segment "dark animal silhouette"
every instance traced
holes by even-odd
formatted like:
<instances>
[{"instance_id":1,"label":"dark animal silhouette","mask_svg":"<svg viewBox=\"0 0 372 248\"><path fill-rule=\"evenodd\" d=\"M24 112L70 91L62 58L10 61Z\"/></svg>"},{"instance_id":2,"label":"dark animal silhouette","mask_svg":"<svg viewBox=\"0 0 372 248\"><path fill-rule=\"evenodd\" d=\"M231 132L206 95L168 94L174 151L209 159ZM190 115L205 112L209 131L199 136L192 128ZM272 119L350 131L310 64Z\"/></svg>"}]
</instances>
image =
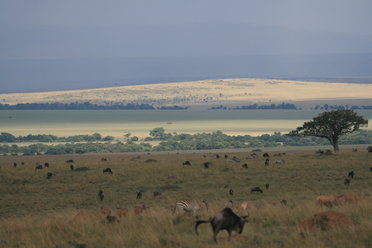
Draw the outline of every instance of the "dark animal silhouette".
<instances>
[{"instance_id":1,"label":"dark animal silhouette","mask_svg":"<svg viewBox=\"0 0 372 248\"><path fill-rule=\"evenodd\" d=\"M370 167L370 171L372 171L372 167Z\"/></svg>"},{"instance_id":2,"label":"dark animal silhouette","mask_svg":"<svg viewBox=\"0 0 372 248\"><path fill-rule=\"evenodd\" d=\"M190 161L186 161L182 163L184 166L191 166L191 165Z\"/></svg>"},{"instance_id":3,"label":"dark animal silhouette","mask_svg":"<svg viewBox=\"0 0 372 248\"><path fill-rule=\"evenodd\" d=\"M263 191L259 188L261 187L255 187L251 189L251 193L257 192L258 193L263 193Z\"/></svg>"},{"instance_id":4,"label":"dark animal silhouette","mask_svg":"<svg viewBox=\"0 0 372 248\"><path fill-rule=\"evenodd\" d=\"M105 221L107 223L116 223L120 222L116 216L108 215L107 214Z\"/></svg>"},{"instance_id":5,"label":"dark animal silhouette","mask_svg":"<svg viewBox=\"0 0 372 248\"><path fill-rule=\"evenodd\" d=\"M229 192L230 195L233 195L234 194L234 190L232 189L230 189Z\"/></svg>"},{"instance_id":6,"label":"dark animal silhouette","mask_svg":"<svg viewBox=\"0 0 372 248\"><path fill-rule=\"evenodd\" d=\"M105 196L103 190L99 190L98 195L99 198L102 202Z\"/></svg>"},{"instance_id":7,"label":"dark animal silhouette","mask_svg":"<svg viewBox=\"0 0 372 248\"><path fill-rule=\"evenodd\" d=\"M204 162L203 164L204 168L207 168L205 169L209 168L210 162Z\"/></svg>"},{"instance_id":8,"label":"dark animal silhouette","mask_svg":"<svg viewBox=\"0 0 372 248\"><path fill-rule=\"evenodd\" d=\"M268 157L265 161L265 166L269 166L269 160Z\"/></svg>"},{"instance_id":9,"label":"dark animal silhouette","mask_svg":"<svg viewBox=\"0 0 372 248\"><path fill-rule=\"evenodd\" d=\"M74 160L72 159L70 159L65 162L67 163L74 163Z\"/></svg>"},{"instance_id":10,"label":"dark animal silhouette","mask_svg":"<svg viewBox=\"0 0 372 248\"><path fill-rule=\"evenodd\" d=\"M107 168L103 170L103 174L107 173L112 174L114 173L112 172L111 168Z\"/></svg>"},{"instance_id":11,"label":"dark animal silhouette","mask_svg":"<svg viewBox=\"0 0 372 248\"><path fill-rule=\"evenodd\" d=\"M245 162L242 166L242 168L248 169L248 164L246 163Z\"/></svg>"},{"instance_id":12,"label":"dark animal silhouette","mask_svg":"<svg viewBox=\"0 0 372 248\"><path fill-rule=\"evenodd\" d=\"M355 174L354 171L350 171L348 174L348 178L353 178Z\"/></svg>"},{"instance_id":13,"label":"dark animal silhouette","mask_svg":"<svg viewBox=\"0 0 372 248\"><path fill-rule=\"evenodd\" d=\"M73 172L74 168L74 165L70 165L70 168Z\"/></svg>"},{"instance_id":14,"label":"dark animal silhouette","mask_svg":"<svg viewBox=\"0 0 372 248\"><path fill-rule=\"evenodd\" d=\"M35 168L35 170L39 170L43 169L42 165L37 165Z\"/></svg>"},{"instance_id":15,"label":"dark animal silhouette","mask_svg":"<svg viewBox=\"0 0 372 248\"><path fill-rule=\"evenodd\" d=\"M271 156L267 153L264 153L263 156L265 158L269 158Z\"/></svg>"},{"instance_id":16,"label":"dark animal silhouette","mask_svg":"<svg viewBox=\"0 0 372 248\"><path fill-rule=\"evenodd\" d=\"M103 162L106 162L107 160L107 158L101 158L102 163Z\"/></svg>"},{"instance_id":17,"label":"dark animal silhouette","mask_svg":"<svg viewBox=\"0 0 372 248\"><path fill-rule=\"evenodd\" d=\"M284 199L279 202L283 205L287 205L287 200Z\"/></svg>"},{"instance_id":18,"label":"dark animal silhouette","mask_svg":"<svg viewBox=\"0 0 372 248\"><path fill-rule=\"evenodd\" d=\"M25 165L25 163L23 162L21 162L21 165Z\"/></svg>"},{"instance_id":19,"label":"dark animal silhouette","mask_svg":"<svg viewBox=\"0 0 372 248\"><path fill-rule=\"evenodd\" d=\"M265 188L268 190L270 186L268 183L266 185L265 183Z\"/></svg>"},{"instance_id":20,"label":"dark animal silhouette","mask_svg":"<svg viewBox=\"0 0 372 248\"><path fill-rule=\"evenodd\" d=\"M219 159L220 157L219 153L218 155L217 153L216 158Z\"/></svg>"},{"instance_id":21,"label":"dark animal silhouette","mask_svg":"<svg viewBox=\"0 0 372 248\"><path fill-rule=\"evenodd\" d=\"M353 153L354 152L358 152L358 149L356 148L352 148Z\"/></svg>"},{"instance_id":22,"label":"dark animal silhouette","mask_svg":"<svg viewBox=\"0 0 372 248\"><path fill-rule=\"evenodd\" d=\"M153 197L155 198L162 195L162 193L157 191L156 191L154 192L153 193Z\"/></svg>"},{"instance_id":23,"label":"dark animal silhouette","mask_svg":"<svg viewBox=\"0 0 372 248\"><path fill-rule=\"evenodd\" d=\"M136 200L137 199L141 199L142 197L142 192L141 191L137 192Z\"/></svg>"},{"instance_id":24,"label":"dark animal silhouette","mask_svg":"<svg viewBox=\"0 0 372 248\"><path fill-rule=\"evenodd\" d=\"M51 179L53 175L53 173L49 172L47 174L47 179Z\"/></svg>"},{"instance_id":25,"label":"dark animal silhouette","mask_svg":"<svg viewBox=\"0 0 372 248\"><path fill-rule=\"evenodd\" d=\"M228 156L226 153L224 156L225 159L229 157Z\"/></svg>"},{"instance_id":26,"label":"dark animal silhouette","mask_svg":"<svg viewBox=\"0 0 372 248\"><path fill-rule=\"evenodd\" d=\"M350 184L350 179L346 178L345 177L344 184L344 185L349 186Z\"/></svg>"},{"instance_id":27,"label":"dark animal silhouette","mask_svg":"<svg viewBox=\"0 0 372 248\"><path fill-rule=\"evenodd\" d=\"M44 167L49 168L49 163L45 162L47 163L44 163Z\"/></svg>"},{"instance_id":28,"label":"dark animal silhouette","mask_svg":"<svg viewBox=\"0 0 372 248\"><path fill-rule=\"evenodd\" d=\"M16 169L17 166L17 163L13 163L13 165Z\"/></svg>"},{"instance_id":29,"label":"dark animal silhouette","mask_svg":"<svg viewBox=\"0 0 372 248\"><path fill-rule=\"evenodd\" d=\"M197 229L200 224L207 223L211 223L212 228L213 232L213 239L216 243L217 242L216 238L220 230L227 230L229 237L229 241L231 238L231 233L233 230L241 234L244 228L245 223L248 222L247 217L249 216L241 216L243 217L238 216L233 212L231 208L224 208L223 210L219 212L213 217L208 220L202 220L196 221L195 230L195 231L198 236L198 232Z\"/></svg>"}]
</instances>

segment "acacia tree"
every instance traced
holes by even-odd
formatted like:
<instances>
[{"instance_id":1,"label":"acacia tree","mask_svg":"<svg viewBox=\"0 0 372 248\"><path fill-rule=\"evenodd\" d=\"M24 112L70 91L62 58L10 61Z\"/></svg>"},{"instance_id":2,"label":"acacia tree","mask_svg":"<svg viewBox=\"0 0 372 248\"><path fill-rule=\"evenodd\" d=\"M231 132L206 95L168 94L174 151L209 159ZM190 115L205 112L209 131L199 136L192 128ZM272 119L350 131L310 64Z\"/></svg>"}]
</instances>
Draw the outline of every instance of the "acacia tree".
<instances>
[{"instance_id":1,"label":"acacia tree","mask_svg":"<svg viewBox=\"0 0 372 248\"><path fill-rule=\"evenodd\" d=\"M355 111L351 110L335 110L321 113L318 117L314 117L312 121L305 122L302 127L297 127L297 129L290 132L289 135L296 136L313 136L317 137L326 138L334 148L334 152L339 150L339 137L344 134L353 132L357 130L362 126L368 126L368 120L363 117L358 115Z\"/></svg>"}]
</instances>

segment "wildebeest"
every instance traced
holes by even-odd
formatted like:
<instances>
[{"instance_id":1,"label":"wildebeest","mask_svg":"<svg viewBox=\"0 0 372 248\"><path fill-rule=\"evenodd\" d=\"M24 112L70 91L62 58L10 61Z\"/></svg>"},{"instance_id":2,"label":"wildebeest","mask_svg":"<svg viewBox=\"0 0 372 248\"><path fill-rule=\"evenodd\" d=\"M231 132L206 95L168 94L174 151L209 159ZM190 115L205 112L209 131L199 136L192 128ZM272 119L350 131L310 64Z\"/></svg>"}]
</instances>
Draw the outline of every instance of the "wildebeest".
<instances>
[{"instance_id":1,"label":"wildebeest","mask_svg":"<svg viewBox=\"0 0 372 248\"><path fill-rule=\"evenodd\" d=\"M185 161L181 164L184 166L191 166L191 165L190 161Z\"/></svg>"},{"instance_id":2,"label":"wildebeest","mask_svg":"<svg viewBox=\"0 0 372 248\"><path fill-rule=\"evenodd\" d=\"M25 163L23 162L21 162L21 165L25 165Z\"/></svg>"},{"instance_id":3,"label":"wildebeest","mask_svg":"<svg viewBox=\"0 0 372 248\"><path fill-rule=\"evenodd\" d=\"M271 156L267 153L264 153L263 156L265 158L269 158Z\"/></svg>"},{"instance_id":4,"label":"wildebeest","mask_svg":"<svg viewBox=\"0 0 372 248\"><path fill-rule=\"evenodd\" d=\"M227 231L229 236L229 241L231 238L231 233L233 230L241 234L243 230L245 223L248 222L247 217L249 216L241 216L243 217L238 216L233 212L231 208L224 208L223 210L219 212L213 217L208 220L202 220L196 221L195 227L195 231L198 236L198 232L197 229L200 224L205 223L211 223L212 228L213 232L213 239L216 243L217 241L216 237L220 230L225 230Z\"/></svg>"},{"instance_id":5,"label":"wildebeest","mask_svg":"<svg viewBox=\"0 0 372 248\"><path fill-rule=\"evenodd\" d=\"M266 159L264 164L266 165L264 166L269 166L269 159L268 158Z\"/></svg>"},{"instance_id":6,"label":"wildebeest","mask_svg":"<svg viewBox=\"0 0 372 248\"><path fill-rule=\"evenodd\" d=\"M220 155L218 154L216 154L216 158L219 159L220 157Z\"/></svg>"},{"instance_id":7,"label":"wildebeest","mask_svg":"<svg viewBox=\"0 0 372 248\"><path fill-rule=\"evenodd\" d=\"M114 173L112 172L111 168L107 168L103 170L103 174L107 173L112 174Z\"/></svg>"},{"instance_id":8,"label":"wildebeest","mask_svg":"<svg viewBox=\"0 0 372 248\"><path fill-rule=\"evenodd\" d=\"M105 157L101 158L102 163L103 162L106 162L107 160L107 158L103 158Z\"/></svg>"},{"instance_id":9,"label":"wildebeest","mask_svg":"<svg viewBox=\"0 0 372 248\"><path fill-rule=\"evenodd\" d=\"M13 165L16 169L17 166L17 163L13 163Z\"/></svg>"},{"instance_id":10,"label":"wildebeest","mask_svg":"<svg viewBox=\"0 0 372 248\"><path fill-rule=\"evenodd\" d=\"M242 166L242 168L248 169L248 164L246 163L245 162Z\"/></svg>"},{"instance_id":11,"label":"wildebeest","mask_svg":"<svg viewBox=\"0 0 372 248\"><path fill-rule=\"evenodd\" d=\"M353 153L354 152L357 152L359 150L356 148L352 148Z\"/></svg>"},{"instance_id":12,"label":"wildebeest","mask_svg":"<svg viewBox=\"0 0 372 248\"><path fill-rule=\"evenodd\" d=\"M230 189L229 192L230 195L233 195L234 194L234 190L232 189Z\"/></svg>"},{"instance_id":13,"label":"wildebeest","mask_svg":"<svg viewBox=\"0 0 372 248\"><path fill-rule=\"evenodd\" d=\"M70 168L73 172L74 168L74 165L70 165Z\"/></svg>"},{"instance_id":14,"label":"wildebeest","mask_svg":"<svg viewBox=\"0 0 372 248\"><path fill-rule=\"evenodd\" d=\"M154 192L153 193L153 197L155 198L162 195L162 193L157 191L156 191Z\"/></svg>"},{"instance_id":15,"label":"wildebeest","mask_svg":"<svg viewBox=\"0 0 372 248\"><path fill-rule=\"evenodd\" d=\"M43 169L42 165L37 165L35 168L35 170L39 170Z\"/></svg>"},{"instance_id":16,"label":"wildebeest","mask_svg":"<svg viewBox=\"0 0 372 248\"><path fill-rule=\"evenodd\" d=\"M224 156L225 159L229 157L228 156L226 153Z\"/></svg>"},{"instance_id":17,"label":"wildebeest","mask_svg":"<svg viewBox=\"0 0 372 248\"><path fill-rule=\"evenodd\" d=\"M344 185L349 186L350 184L350 179L349 178L345 178L344 183Z\"/></svg>"},{"instance_id":18,"label":"wildebeest","mask_svg":"<svg viewBox=\"0 0 372 248\"><path fill-rule=\"evenodd\" d=\"M372 165L370 168L370 171L372 171Z\"/></svg>"},{"instance_id":19,"label":"wildebeest","mask_svg":"<svg viewBox=\"0 0 372 248\"><path fill-rule=\"evenodd\" d=\"M137 192L136 200L137 199L141 199L142 197L142 192L141 191Z\"/></svg>"},{"instance_id":20,"label":"wildebeest","mask_svg":"<svg viewBox=\"0 0 372 248\"><path fill-rule=\"evenodd\" d=\"M348 178L353 178L355 174L354 171L350 171L348 174Z\"/></svg>"},{"instance_id":21,"label":"wildebeest","mask_svg":"<svg viewBox=\"0 0 372 248\"><path fill-rule=\"evenodd\" d=\"M48 172L47 175L47 179L48 179L52 178L53 174L54 173Z\"/></svg>"},{"instance_id":22,"label":"wildebeest","mask_svg":"<svg viewBox=\"0 0 372 248\"><path fill-rule=\"evenodd\" d=\"M45 164L44 162L44 167L49 168L49 163L47 161Z\"/></svg>"},{"instance_id":23,"label":"wildebeest","mask_svg":"<svg viewBox=\"0 0 372 248\"><path fill-rule=\"evenodd\" d=\"M204 168L207 168L205 169L209 168L210 162L204 162L203 164Z\"/></svg>"},{"instance_id":24,"label":"wildebeest","mask_svg":"<svg viewBox=\"0 0 372 248\"><path fill-rule=\"evenodd\" d=\"M103 190L99 190L98 195L99 199L102 201L103 200L105 196Z\"/></svg>"},{"instance_id":25,"label":"wildebeest","mask_svg":"<svg viewBox=\"0 0 372 248\"><path fill-rule=\"evenodd\" d=\"M105 219L105 223L116 223L120 222L116 216L108 215L107 215Z\"/></svg>"},{"instance_id":26,"label":"wildebeest","mask_svg":"<svg viewBox=\"0 0 372 248\"><path fill-rule=\"evenodd\" d=\"M261 188L257 186L257 187L252 188L250 192L252 193L256 192L263 193L262 189L259 189Z\"/></svg>"},{"instance_id":27,"label":"wildebeest","mask_svg":"<svg viewBox=\"0 0 372 248\"><path fill-rule=\"evenodd\" d=\"M268 183L266 185L265 183L265 188L268 190L270 186Z\"/></svg>"},{"instance_id":28,"label":"wildebeest","mask_svg":"<svg viewBox=\"0 0 372 248\"><path fill-rule=\"evenodd\" d=\"M74 160L72 159L70 159L65 162L67 163L74 163Z\"/></svg>"},{"instance_id":29,"label":"wildebeest","mask_svg":"<svg viewBox=\"0 0 372 248\"><path fill-rule=\"evenodd\" d=\"M256 158L259 156L255 153L253 153L251 154L246 158Z\"/></svg>"},{"instance_id":30,"label":"wildebeest","mask_svg":"<svg viewBox=\"0 0 372 248\"><path fill-rule=\"evenodd\" d=\"M279 202L283 205L287 205L287 200L284 199Z\"/></svg>"},{"instance_id":31,"label":"wildebeest","mask_svg":"<svg viewBox=\"0 0 372 248\"><path fill-rule=\"evenodd\" d=\"M367 149L368 152L372 152L372 146L369 146Z\"/></svg>"}]
</instances>

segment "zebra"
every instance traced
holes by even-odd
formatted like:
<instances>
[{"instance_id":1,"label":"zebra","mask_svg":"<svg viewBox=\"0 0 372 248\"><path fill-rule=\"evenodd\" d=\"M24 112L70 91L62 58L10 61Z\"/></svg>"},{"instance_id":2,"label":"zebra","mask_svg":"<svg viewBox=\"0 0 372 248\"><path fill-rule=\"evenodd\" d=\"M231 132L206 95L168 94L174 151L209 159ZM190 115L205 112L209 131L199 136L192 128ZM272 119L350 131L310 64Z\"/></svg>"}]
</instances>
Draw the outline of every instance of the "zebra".
<instances>
[{"instance_id":1,"label":"zebra","mask_svg":"<svg viewBox=\"0 0 372 248\"><path fill-rule=\"evenodd\" d=\"M181 213L185 212L194 214L196 212L204 208L207 210L208 210L208 202L204 200L200 201L201 200L195 200L191 199L193 200L186 200L178 201L175 205L173 213L174 213L177 211L178 213L183 212Z\"/></svg>"}]
</instances>

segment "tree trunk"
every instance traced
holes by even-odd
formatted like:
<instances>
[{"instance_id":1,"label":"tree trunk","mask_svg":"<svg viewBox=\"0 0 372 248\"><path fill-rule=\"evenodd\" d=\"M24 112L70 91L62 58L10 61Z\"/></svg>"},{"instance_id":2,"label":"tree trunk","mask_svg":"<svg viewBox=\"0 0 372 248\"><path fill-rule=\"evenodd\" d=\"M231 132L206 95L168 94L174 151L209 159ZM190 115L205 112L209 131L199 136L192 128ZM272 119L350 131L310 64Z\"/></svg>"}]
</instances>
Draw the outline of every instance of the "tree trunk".
<instances>
[{"instance_id":1,"label":"tree trunk","mask_svg":"<svg viewBox=\"0 0 372 248\"><path fill-rule=\"evenodd\" d=\"M339 150L338 138L334 138L331 143L333 147L335 152L338 152Z\"/></svg>"}]
</instances>

